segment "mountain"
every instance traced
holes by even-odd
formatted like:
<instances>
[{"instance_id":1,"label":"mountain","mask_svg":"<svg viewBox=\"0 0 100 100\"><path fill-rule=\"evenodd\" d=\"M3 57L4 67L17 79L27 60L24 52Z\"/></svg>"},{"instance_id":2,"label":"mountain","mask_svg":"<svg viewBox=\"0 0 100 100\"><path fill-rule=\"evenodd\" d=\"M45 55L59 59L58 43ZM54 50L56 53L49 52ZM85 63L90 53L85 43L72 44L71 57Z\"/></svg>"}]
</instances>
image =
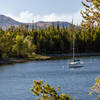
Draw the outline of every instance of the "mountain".
<instances>
[{"instance_id":1,"label":"mountain","mask_svg":"<svg viewBox=\"0 0 100 100\"><path fill-rule=\"evenodd\" d=\"M64 27L68 27L70 24L70 23L62 21L50 22L46 22L40 21L34 24L40 27L48 27L52 25L57 26L59 24L60 29L62 27L63 27L64 24Z\"/></svg>"},{"instance_id":2,"label":"mountain","mask_svg":"<svg viewBox=\"0 0 100 100\"><path fill-rule=\"evenodd\" d=\"M0 15L0 27L3 27L1 28L6 29L10 27L11 26L18 26L22 24L23 25L29 25L30 30L31 29L33 24L35 28L40 27L42 28L51 26L52 25L57 26L59 23L60 29L64 24L64 27L68 27L70 24L71 23L61 21L51 22L47 22L41 21L34 23L24 23L16 21L13 19L9 17L4 15Z\"/></svg>"},{"instance_id":3,"label":"mountain","mask_svg":"<svg viewBox=\"0 0 100 100\"><path fill-rule=\"evenodd\" d=\"M11 26L18 26L23 23L18 22L11 18L3 15L0 15L0 28L1 26L4 30L5 29Z\"/></svg>"}]
</instances>

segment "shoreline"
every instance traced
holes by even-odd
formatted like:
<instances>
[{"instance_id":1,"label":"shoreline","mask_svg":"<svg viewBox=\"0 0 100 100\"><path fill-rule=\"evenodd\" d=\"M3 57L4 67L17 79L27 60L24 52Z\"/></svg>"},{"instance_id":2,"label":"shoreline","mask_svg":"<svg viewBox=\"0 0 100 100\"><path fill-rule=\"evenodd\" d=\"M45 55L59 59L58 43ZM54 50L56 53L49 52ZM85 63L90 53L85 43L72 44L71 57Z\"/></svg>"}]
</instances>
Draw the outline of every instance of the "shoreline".
<instances>
[{"instance_id":1,"label":"shoreline","mask_svg":"<svg viewBox=\"0 0 100 100\"><path fill-rule=\"evenodd\" d=\"M82 57L95 56L100 56L100 53L77 53L76 52L75 57ZM46 55L49 56L53 58L54 58L57 57L55 58L64 57L68 57L66 58L71 57L74 55L71 53L67 53L69 54L50 54Z\"/></svg>"},{"instance_id":2,"label":"shoreline","mask_svg":"<svg viewBox=\"0 0 100 100\"><path fill-rule=\"evenodd\" d=\"M50 60L61 59L65 59L72 58L72 54L50 54L46 55L42 56L44 55L38 55L32 58L10 58L4 59L0 59L0 65L14 64L19 63L29 62L33 61L37 61ZM79 54L81 53L76 53L75 56L78 57L87 57L96 56L100 56L100 53L83 53Z\"/></svg>"},{"instance_id":3,"label":"shoreline","mask_svg":"<svg viewBox=\"0 0 100 100\"><path fill-rule=\"evenodd\" d=\"M14 64L19 63L29 62L34 61L43 60L47 60L52 59L48 56L46 56L38 55L38 56L31 58L10 58L4 59L0 59L0 65Z\"/></svg>"}]
</instances>

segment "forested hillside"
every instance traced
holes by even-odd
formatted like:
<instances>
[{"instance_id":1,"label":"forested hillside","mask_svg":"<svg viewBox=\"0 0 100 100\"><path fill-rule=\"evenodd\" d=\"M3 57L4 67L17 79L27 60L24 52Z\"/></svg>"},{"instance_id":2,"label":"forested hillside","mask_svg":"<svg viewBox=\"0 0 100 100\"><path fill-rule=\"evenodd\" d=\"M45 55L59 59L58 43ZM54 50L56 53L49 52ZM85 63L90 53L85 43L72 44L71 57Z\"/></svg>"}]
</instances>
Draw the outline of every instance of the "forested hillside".
<instances>
[{"instance_id":1,"label":"forested hillside","mask_svg":"<svg viewBox=\"0 0 100 100\"><path fill-rule=\"evenodd\" d=\"M50 54L67 53L71 53L72 51L72 45L73 35L74 33L75 41L75 52L79 52L83 53L90 52L100 52L100 28L99 26L95 26L90 29L85 29L81 27L77 27L77 28L73 25L71 25L67 28L64 27L64 26L61 28L60 29L58 24L57 27L51 26L47 28L41 29L42 28L35 29L33 25L32 31L31 29L30 31L27 24L26 26L20 25L20 27L15 28L17 27L12 26L8 29L6 30L2 30L4 29L0 28L0 56L1 58L14 57L32 57L35 53L40 54Z\"/></svg>"}]
</instances>

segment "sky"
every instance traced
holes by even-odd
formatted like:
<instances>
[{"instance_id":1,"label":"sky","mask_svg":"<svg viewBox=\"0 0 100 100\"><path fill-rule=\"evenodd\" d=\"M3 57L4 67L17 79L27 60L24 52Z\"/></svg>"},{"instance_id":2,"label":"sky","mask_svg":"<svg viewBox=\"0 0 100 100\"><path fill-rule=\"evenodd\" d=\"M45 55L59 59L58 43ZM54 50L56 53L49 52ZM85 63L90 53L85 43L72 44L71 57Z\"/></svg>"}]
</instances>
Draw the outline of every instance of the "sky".
<instances>
[{"instance_id":1,"label":"sky","mask_svg":"<svg viewBox=\"0 0 100 100\"><path fill-rule=\"evenodd\" d=\"M82 6L81 1L83 0L0 0L0 12L1 16L2 14L10 17L18 21L23 22L29 22L46 21L64 21L71 22L73 18L73 23L76 24L80 24L81 20L82 20L80 12L81 9L83 9Z\"/></svg>"}]
</instances>

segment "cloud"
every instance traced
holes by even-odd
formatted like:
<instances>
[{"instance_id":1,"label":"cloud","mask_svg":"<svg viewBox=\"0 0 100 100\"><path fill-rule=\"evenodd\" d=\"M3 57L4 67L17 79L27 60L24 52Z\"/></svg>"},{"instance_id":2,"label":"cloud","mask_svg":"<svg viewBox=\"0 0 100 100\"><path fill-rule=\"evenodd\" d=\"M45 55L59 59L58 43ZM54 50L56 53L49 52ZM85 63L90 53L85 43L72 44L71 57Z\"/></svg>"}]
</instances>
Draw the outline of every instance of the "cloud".
<instances>
[{"instance_id":1,"label":"cloud","mask_svg":"<svg viewBox=\"0 0 100 100\"><path fill-rule=\"evenodd\" d=\"M17 21L24 22L28 23L26 22L32 22L32 21L34 17L34 16L31 12L27 11L24 11L20 13L19 16L14 16L14 15L10 13L4 14L6 15L16 20Z\"/></svg>"},{"instance_id":2,"label":"cloud","mask_svg":"<svg viewBox=\"0 0 100 100\"><path fill-rule=\"evenodd\" d=\"M33 22L42 21L49 21L47 22L56 21L63 21L72 22L72 18L73 19L73 23L76 24L80 24L81 20L82 20L80 12L80 10L75 13L67 14L58 14L54 13L46 15L35 15L32 13L28 11L24 11L19 14L19 16L14 16L14 15L9 13L7 14L6 15L18 21L27 23L30 22L35 21Z\"/></svg>"}]
</instances>

